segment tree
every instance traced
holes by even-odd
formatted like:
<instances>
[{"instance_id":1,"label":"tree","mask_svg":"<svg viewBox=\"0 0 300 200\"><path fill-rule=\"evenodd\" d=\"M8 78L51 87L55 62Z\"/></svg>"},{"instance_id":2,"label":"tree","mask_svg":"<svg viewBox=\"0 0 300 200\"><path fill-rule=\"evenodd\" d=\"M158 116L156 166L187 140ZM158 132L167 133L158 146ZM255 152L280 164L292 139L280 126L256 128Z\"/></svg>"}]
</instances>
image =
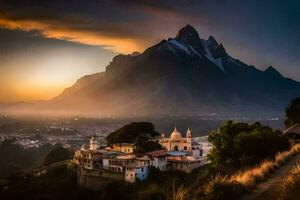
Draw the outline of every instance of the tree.
<instances>
[{"instance_id":1,"label":"tree","mask_svg":"<svg viewBox=\"0 0 300 200\"><path fill-rule=\"evenodd\" d=\"M133 143L137 145L137 151L143 153L149 151L157 150L162 148L154 139L159 136L159 133L155 131L154 126L152 123L146 122L134 122L124 126L109 134L106 138L108 144L123 143Z\"/></svg>"},{"instance_id":2,"label":"tree","mask_svg":"<svg viewBox=\"0 0 300 200\"><path fill-rule=\"evenodd\" d=\"M290 105L286 109L286 117L285 124L287 128L295 124L296 123L300 123L300 97L297 98L291 101Z\"/></svg>"},{"instance_id":3,"label":"tree","mask_svg":"<svg viewBox=\"0 0 300 200\"><path fill-rule=\"evenodd\" d=\"M46 156L43 164L46 165L47 165L57 162L69 159L71 158L71 153L66 149L60 146L58 146L58 147L48 153Z\"/></svg>"},{"instance_id":4,"label":"tree","mask_svg":"<svg viewBox=\"0 0 300 200\"><path fill-rule=\"evenodd\" d=\"M231 165L237 168L244 166L250 166L258 163L267 158L273 158L277 152L289 149L290 144L286 137L281 137L278 131L273 131L270 127L264 126L257 122L251 125L244 123L235 123L232 121L227 121L224 125L220 127L218 131L212 132L209 136L209 141L214 146L208 156L212 163L219 165Z\"/></svg>"}]
</instances>

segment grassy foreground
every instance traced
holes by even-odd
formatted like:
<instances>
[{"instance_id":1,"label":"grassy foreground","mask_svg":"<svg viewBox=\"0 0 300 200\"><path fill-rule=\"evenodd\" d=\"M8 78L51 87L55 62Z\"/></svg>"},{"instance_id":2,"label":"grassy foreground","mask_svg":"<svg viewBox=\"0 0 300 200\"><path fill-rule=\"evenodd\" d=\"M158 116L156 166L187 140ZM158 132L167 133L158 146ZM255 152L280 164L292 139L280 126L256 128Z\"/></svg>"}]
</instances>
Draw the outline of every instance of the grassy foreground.
<instances>
[{"instance_id":1,"label":"grassy foreground","mask_svg":"<svg viewBox=\"0 0 300 200\"><path fill-rule=\"evenodd\" d=\"M300 152L300 144L298 144L293 146L290 150L282 152L276 154L275 159L271 160L266 160L261 163L255 167L243 170L236 173L230 176L224 176L218 175L212 178L204 187L204 193L207 199L215 200L220 199L224 199L225 196L229 199L238 199L242 194L250 191L255 188L257 184L267 178L268 175L278 168L285 164L289 159L295 155ZM300 181L300 174L297 180L291 177L294 175L289 175L291 176L286 178L286 186L293 185L289 183ZM294 171L299 172L300 170L296 167Z\"/></svg>"}]
</instances>

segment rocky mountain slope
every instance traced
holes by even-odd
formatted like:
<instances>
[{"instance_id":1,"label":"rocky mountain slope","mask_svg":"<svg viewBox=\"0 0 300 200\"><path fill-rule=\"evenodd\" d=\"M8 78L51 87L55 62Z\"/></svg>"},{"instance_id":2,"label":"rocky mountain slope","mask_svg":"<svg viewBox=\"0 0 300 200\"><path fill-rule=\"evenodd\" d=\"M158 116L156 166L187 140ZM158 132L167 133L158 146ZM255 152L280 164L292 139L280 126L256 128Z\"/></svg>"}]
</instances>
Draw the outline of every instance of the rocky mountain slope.
<instances>
[{"instance_id":1,"label":"rocky mountain slope","mask_svg":"<svg viewBox=\"0 0 300 200\"><path fill-rule=\"evenodd\" d=\"M300 83L284 77L274 68L270 66L264 71L248 65L228 55L224 47L211 36L206 40L200 38L198 33L192 26L188 25L180 30L175 38L170 38L150 47L140 54L136 53L129 55L117 55L106 68L105 72L89 75L81 78L71 87L47 103L42 107L51 110L60 110L102 114L107 115L143 116L148 115L200 115L210 113L226 114L235 113L253 113L260 114L272 112L282 112L292 98L300 95Z\"/></svg>"}]
</instances>

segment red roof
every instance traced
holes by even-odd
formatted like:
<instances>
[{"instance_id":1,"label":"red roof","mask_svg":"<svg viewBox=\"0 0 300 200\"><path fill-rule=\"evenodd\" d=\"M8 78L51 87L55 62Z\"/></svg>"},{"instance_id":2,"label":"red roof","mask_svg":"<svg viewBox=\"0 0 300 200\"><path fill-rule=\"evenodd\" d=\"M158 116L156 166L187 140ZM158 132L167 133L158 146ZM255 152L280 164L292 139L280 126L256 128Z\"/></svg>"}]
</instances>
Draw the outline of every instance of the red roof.
<instances>
[{"instance_id":1,"label":"red roof","mask_svg":"<svg viewBox=\"0 0 300 200\"><path fill-rule=\"evenodd\" d=\"M146 153L148 155L152 157L159 157L166 156L166 151L164 150L157 150L155 151L154 151Z\"/></svg>"}]
</instances>

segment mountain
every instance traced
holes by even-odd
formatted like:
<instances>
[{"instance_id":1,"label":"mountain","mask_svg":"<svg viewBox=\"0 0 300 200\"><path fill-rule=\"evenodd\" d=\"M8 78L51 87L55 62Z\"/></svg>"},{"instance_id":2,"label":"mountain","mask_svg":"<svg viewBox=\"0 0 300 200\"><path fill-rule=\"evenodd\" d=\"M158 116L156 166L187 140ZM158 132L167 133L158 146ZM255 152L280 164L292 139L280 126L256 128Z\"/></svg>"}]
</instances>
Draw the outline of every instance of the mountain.
<instances>
[{"instance_id":1,"label":"mountain","mask_svg":"<svg viewBox=\"0 0 300 200\"><path fill-rule=\"evenodd\" d=\"M135 53L128 55L116 55L106 68L105 72L98 73L82 77L71 87L64 90L61 94L42 106L49 110L70 111L101 114L106 115L144 116L149 115L200 115L210 113L225 114L242 113L240 114L253 113L258 115L268 113L283 113L284 109L292 98L300 95L300 83L284 77L274 68L270 67L263 71L242 62L230 56L222 44L217 42L212 35L206 40L200 38L198 33L192 26L188 25L179 30L175 38L170 38L148 48L142 53Z\"/></svg>"}]
</instances>

